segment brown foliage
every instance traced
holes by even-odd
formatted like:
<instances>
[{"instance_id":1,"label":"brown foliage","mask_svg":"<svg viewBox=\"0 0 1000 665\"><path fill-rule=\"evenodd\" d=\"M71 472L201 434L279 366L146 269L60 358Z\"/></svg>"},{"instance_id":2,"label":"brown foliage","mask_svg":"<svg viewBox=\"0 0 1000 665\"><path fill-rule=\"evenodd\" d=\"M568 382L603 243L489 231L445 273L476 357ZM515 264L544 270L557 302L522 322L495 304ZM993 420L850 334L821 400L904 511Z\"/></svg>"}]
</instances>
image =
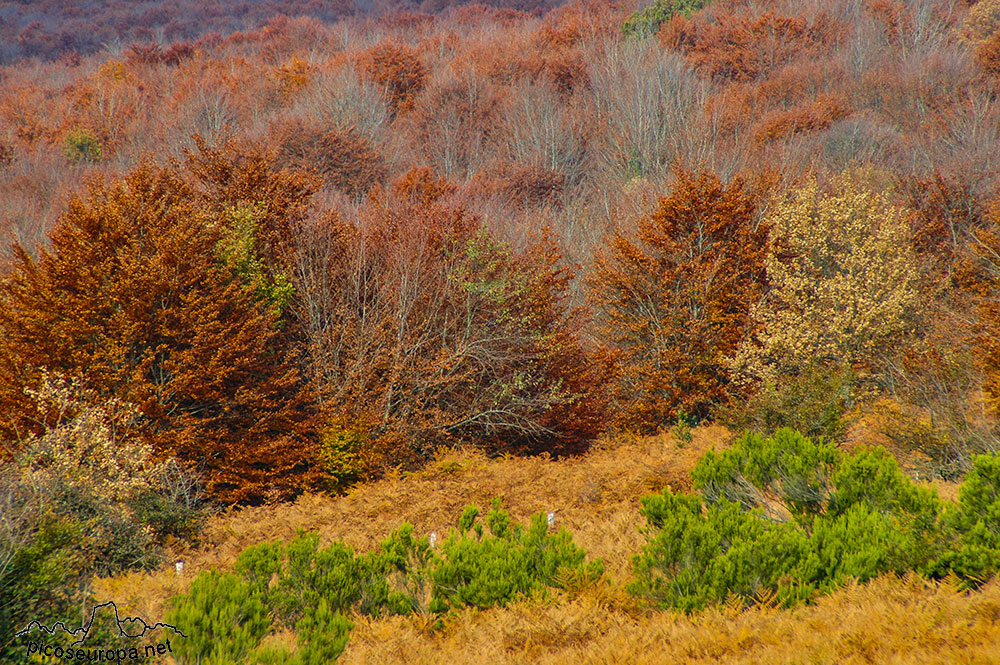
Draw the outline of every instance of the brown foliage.
<instances>
[{"instance_id":1,"label":"brown foliage","mask_svg":"<svg viewBox=\"0 0 1000 665\"><path fill-rule=\"evenodd\" d=\"M309 396L273 314L264 310L216 254L225 218L201 204L195 191L172 172L143 165L118 183L94 182L85 197L74 200L52 235L52 247L35 260L18 248L15 266L0 282L0 432L5 439L40 429L49 414L39 413L24 389L38 386L43 369L78 378L96 395L132 403L145 417L143 434L161 455L174 455L187 464L205 470L209 492L222 501L254 501L293 494L307 486L312 452L304 438L309 425Z\"/></svg>"},{"instance_id":2,"label":"brown foliage","mask_svg":"<svg viewBox=\"0 0 1000 665\"><path fill-rule=\"evenodd\" d=\"M571 451L595 436L601 426L600 370L582 349L579 339L579 316L566 308L568 272L559 266L560 256L545 239L518 253L496 240L476 218L447 200L454 188L425 169L413 171L389 191L378 189L365 209L360 228L331 216L315 223L301 242L296 282L308 322L313 366L326 410L374 423L363 453L370 471L424 459L436 445L465 442L491 449L542 448Z\"/></svg>"},{"instance_id":3,"label":"brown foliage","mask_svg":"<svg viewBox=\"0 0 1000 665\"><path fill-rule=\"evenodd\" d=\"M735 14L723 14L717 17L715 22L697 22L678 15L661 29L658 37L666 47L682 52L696 71L715 80L748 81L758 79L771 71L796 59L815 59L836 43L843 33L843 25L824 13L810 20L801 16L783 16L770 11L758 17Z\"/></svg>"},{"instance_id":4,"label":"brown foliage","mask_svg":"<svg viewBox=\"0 0 1000 665\"><path fill-rule=\"evenodd\" d=\"M845 97L837 95L822 95L814 101L785 110L774 111L764 116L757 124L753 138L759 143L783 139L796 134L812 132L828 128L832 123L849 115L850 110Z\"/></svg>"},{"instance_id":5,"label":"brown foliage","mask_svg":"<svg viewBox=\"0 0 1000 665\"><path fill-rule=\"evenodd\" d=\"M617 424L640 431L652 431L675 418L680 410L700 417L707 416L712 406L727 401L730 389L726 358L734 353L750 328L750 309L764 291L764 262L767 230L757 219L761 193L741 178L726 186L714 174L678 170L674 188L651 215L641 220L635 238L617 231L599 254L590 278L591 300L601 317L598 332L603 341L619 352L615 397L621 412Z\"/></svg>"},{"instance_id":6,"label":"brown foliage","mask_svg":"<svg viewBox=\"0 0 1000 665\"><path fill-rule=\"evenodd\" d=\"M410 118L411 135L416 144L416 149L424 162L432 165L447 177L467 178L473 174L486 159L488 147L494 136L499 118L500 94L494 85L466 75L456 75L436 82L427 89L415 106Z\"/></svg>"},{"instance_id":7,"label":"brown foliage","mask_svg":"<svg viewBox=\"0 0 1000 665\"><path fill-rule=\"evenodd\" d=\"M404 113L412 108L416 97L425 86L428 78L426 69L414 51L407 46L388 42L377 45L363 54L359 62L361 72L370 80L384 89L392 114Z\"/></svg>"},{"instance_id":8,"label":"brown foliage","mask_svg":"<svg viewBox=\"0 0 1000 665\"><path fill-rule=\"evenodd\" d=\"M209 146L205 140L195 136L197 150L186 152L186 170L192 175L199 203L217 214L242 205L260 206L264 213L258 224L254 249L271 269L283 269L289 260L290 244L296 227L307 215L311 197L319 184L314 176L297 171L279 168L277 152L252 146L240 147L232 140L220 146Z\"/></svg>"},{"instance_id":9,"label":"brown foliage","mask_svg":"<svg viewBox=\"0 0 1000 665\"><path fill-rule=\"evenodd\" d=\"M963 249L969 240L968 235L982 225L986 216L983 206L969 184L968 180L960 175L946 174L937 171L926 177L915 177L899 178L897 182L908 208L914 212L911 218L912 240L914 247L922 258L942 273L950 274Z\"/></svg>"},{"instance_id":10,"label":"brown foliage","mask_svg":"<svg viewBox=\"0 0 1000 665\"><path fill-rule=\"evenodd\" d=\"M1000 77L1000 31L997 31L976 46L975 51L975 61L986 74L992 77Z\"/></svg>"},{"instance_id":11,"label":"brown foliage","mask_svg":"<svg viewBox=\"0 0 1000 665\"><path fill-rule=\"evenodd\" d=\"M287 97L300 90L308 83L314 68L307 62L301 58L297 57L292 57L289 61L276 69L275 74L279 82L283 94Z\"/></svg>"},{"instance_id":12,"label":"brown foliage","mask_svg":"<svg viewBox=\"0 0 1000 665\"><path fill-rule=\"evenodd\" d=\"M188 42L178 42L173 44L165 50L155 43L141 44L132 42L126 52L126 62L131 65L142 65L153 66L161 63L171 66L176 66L194 56L194 47Z\"/></svg>"},{"instance_id":13,"label":"brown foliage","mask_svg":"<svg viewBox=\"0 0 1000 665\"><path fill-rule=\"evenodd\" d=\"M897 47L900 43L901 35L912 32L911 18L905 4L896 0L871 0L868 4L868 9L880 24L884 35L889 44Z\"/></svg>"},{"instance_id":14,"label":"brown foliage","mask_svg":"<svg viewBox=\"0 0 1000 665\"><path fill-rule=\"evenodd\" d=\"M367 139L351 130L341 131L310 126L298 119L274 123L271 129L272 140L278 145L278 161L293 169L300 170L314 169L323 177L326 183L351 196L364 194L376 184L384 182L387 171L381 155Z\"/></svg>"},{"instance_id":15,"label":"brown foliage","mask_svg":"<svg viewBox=\"0 0 1000 665\"><path fill-rule=\"evenodd\" d=\"M7 167L13 162L15 153L14 148L6 142L0 141L0 169Z\"/></svg>"},{"instance_id":16,"label":"brown foliage","mask_svg":"<svg viewBox=\"0 0 1000 665\"><path fill-rule=\"evenodd\" d=\"M1000 415L1000 320L1000 220L1000 209L994 207L988 214L984 224L968 233L965 239L962 259L957 268L955 281L973 305L977 316L969 334L985 376L983 387L985 401L993 416Z\"/></svg>"},{"instance_id":17,"label":"brown foliage","mask_svg":"<svg viewBox=\"0 0 1000 665\"><path fill-rule=\"evenodd\" d=\"M478 173L474 181L473 190L478 194L499 195L516 208L522 210L545 205L561 207L566 178L562 174L537 166L529 166L502 164L493 169L486 169Z\"/></svg>"}]
</instances>

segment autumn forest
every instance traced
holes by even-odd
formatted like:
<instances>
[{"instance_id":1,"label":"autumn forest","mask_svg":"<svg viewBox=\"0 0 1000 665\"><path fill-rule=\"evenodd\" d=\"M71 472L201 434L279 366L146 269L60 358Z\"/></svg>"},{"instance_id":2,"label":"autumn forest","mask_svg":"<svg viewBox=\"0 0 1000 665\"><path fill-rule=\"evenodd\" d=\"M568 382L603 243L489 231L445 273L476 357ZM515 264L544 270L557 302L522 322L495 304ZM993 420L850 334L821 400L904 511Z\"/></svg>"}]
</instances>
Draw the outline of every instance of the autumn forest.
<instances>
[{"instance_id":1,"label":"autumn forest","mask_svg":"<svg viewBox=\"0 0 1000 665\"><path fill-rule=\"evenodd\" d=\"M0 662L48 662L13 637L31 619L75 621L86 604L108 599L188 628L170 662L233 664L348 662L805 662L882 662L903 643L924 644L897 662L988 662L1000 630L1000 0L615 0L390 3L341 0L75 2L0 0ZM913 604L930 610L919 640L887 628ZM860 627L823 645L809 640L817 616ZM745 633L773 620L785 646ZM963 621L964 632L940 626L934 606ZM861 598L864 583L894 590ZM677 644L722 644L720 653Z\"/></svg>"}]
</instances>

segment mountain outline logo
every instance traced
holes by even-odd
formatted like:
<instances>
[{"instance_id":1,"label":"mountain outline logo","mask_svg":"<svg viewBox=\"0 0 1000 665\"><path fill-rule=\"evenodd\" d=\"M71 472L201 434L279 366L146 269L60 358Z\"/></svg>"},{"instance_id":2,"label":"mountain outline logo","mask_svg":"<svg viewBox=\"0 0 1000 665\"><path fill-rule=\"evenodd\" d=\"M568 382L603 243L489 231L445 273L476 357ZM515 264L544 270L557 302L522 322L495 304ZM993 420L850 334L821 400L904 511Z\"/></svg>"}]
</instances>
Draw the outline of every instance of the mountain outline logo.
<instances>
[{"instance_id":1,"label":"mountain outline logo","mask_svg":"<svg viewBox=\"0 0 1000 665\"><path fill-rule=\"evenodd\" d=\"M61 629L64 633L77 639L69 646L79 646L83 644L89 635L100 610L110 607L114 609L114 615L120 637L138 639L143 637L150 631L160 628L168 628L181 637L188 637L179 629L173 625L161 622L150 625L143 619L137 616L121 618L118 607L114 601L107 601L95 606L92 610L89 621L78 629L70 630L63 621L57 621L50 627L43 625L39 620L31 620L26 627L14 634L14 638L18 639L29 635L34 628L55 637L56 631ZM133 629L141 625L141 632L131 632L125 628Z\"/></svg>"}]
</instances>

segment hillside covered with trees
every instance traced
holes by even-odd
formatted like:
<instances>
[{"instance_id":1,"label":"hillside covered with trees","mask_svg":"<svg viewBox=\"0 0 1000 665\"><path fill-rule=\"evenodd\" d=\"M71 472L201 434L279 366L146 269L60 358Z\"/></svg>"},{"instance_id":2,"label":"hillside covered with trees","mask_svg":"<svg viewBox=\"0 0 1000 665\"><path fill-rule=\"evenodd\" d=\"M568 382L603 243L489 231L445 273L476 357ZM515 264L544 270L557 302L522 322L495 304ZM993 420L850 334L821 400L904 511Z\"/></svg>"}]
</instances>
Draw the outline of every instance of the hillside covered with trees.
<instances>
[{"instance_id":1,"label":"hillside covered with trees","mask_svg":"<svg viewBox=\"0 0 1000 665\"><path fill-rule=\"evenodd\" d=\"M367 542L350 545L306 532L267 535L187 580L156 608L193 631L175 656L178 663L325 662L339 657L358 623L408 617L435 636L462 613L564 594L611 594L610 606L627 615L810 606L852 584L894 574L968 594L987 593L1000 562L1000 0L703 1L526 3L94 2L0 2L0 650L6 659L21 648L11 636L30 619L74 620L106 577L156 574L179 553L214 547L205 535L235 514L339 497L441 464L453 454L530 466L540 459L569 468L604 452L664 440L659 469L623 494L630 550L616 567L544 515L550 507L520 505L513 515L469 489L484 510L458 505L433 543L411 513ZM693 432L714 434L682 465ZM220 620L210 608L231 606L236 615ZM598 490L593 521L606 520Z\"/></svg>"}]
</instances>

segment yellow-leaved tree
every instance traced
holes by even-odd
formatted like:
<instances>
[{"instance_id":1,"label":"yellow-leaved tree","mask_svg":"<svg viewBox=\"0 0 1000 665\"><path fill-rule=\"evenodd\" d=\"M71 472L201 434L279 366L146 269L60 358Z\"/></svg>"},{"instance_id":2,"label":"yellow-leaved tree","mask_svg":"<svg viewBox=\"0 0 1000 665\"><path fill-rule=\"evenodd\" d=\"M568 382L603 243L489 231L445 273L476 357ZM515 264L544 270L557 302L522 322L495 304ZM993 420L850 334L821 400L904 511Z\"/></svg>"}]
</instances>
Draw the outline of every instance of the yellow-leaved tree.
<instances>
[{"instance_id":1,"label":"yellow-leaved tree","mask_svg":"<svg viewBox=\"0 0 1000 665\"><path fill-rule=\"evenodd\" d=\"M873 172L857 171L838 175L824 188L813 178L773 206L769 214L770 244L765 264L771 292L754 306L753 316L759 324L756 336L745 341L731 363L744 380L773 382L781 375L796 375L817 364L851 368L860 379L870 371L878 357L897 343L911 327L918 296L918 272L909 234L905 210L893 205L886 193L872 190Z\"/></svg>"}]
</instances>

